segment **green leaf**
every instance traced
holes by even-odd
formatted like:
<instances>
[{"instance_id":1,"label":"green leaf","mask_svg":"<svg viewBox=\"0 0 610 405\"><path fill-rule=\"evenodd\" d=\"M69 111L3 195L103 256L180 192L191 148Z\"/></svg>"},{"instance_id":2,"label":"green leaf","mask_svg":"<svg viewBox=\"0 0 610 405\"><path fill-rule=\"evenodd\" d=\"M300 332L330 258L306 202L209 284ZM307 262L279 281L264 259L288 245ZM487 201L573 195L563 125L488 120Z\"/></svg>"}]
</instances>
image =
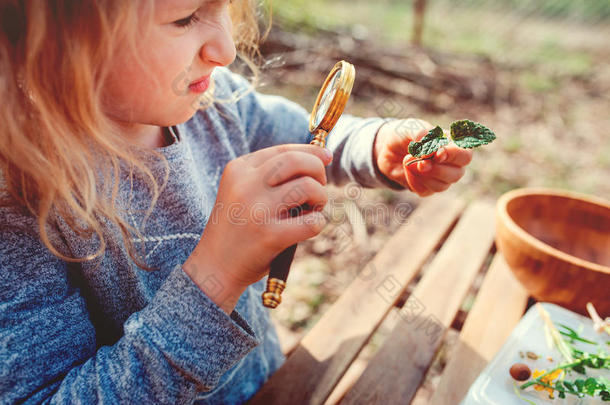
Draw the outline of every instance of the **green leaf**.
<instances>
[{"instance_id":1,"label":"green leaf","mask_svg":"<svg viewBox=\"0 0 610 405\"><path fill-rule=\"evenodd\" d=\"M575 366L571 369L578 373L584 375L586 374L586 371L583 365L579 365Z\"/></svg>"},{"instance_id":2,"label":"green leaf","mask_svg":"<svg viewBox=\"0 0 610 405\"><path fill-rule=\"evenodd\" d=\"M435 153L439 149L443 146L448 144L449 140L445 136L441 127L437 126L431 130L419 141L414 141L410 143L408 149L410 154L414 157L418 158Z\"/></svg>"},{"instance_id":3,"label":"green leaf","mask_svg":"<svg viewBox=\"0 0 610 405\"><path fill-rule=\"evenodd\" d=\"M488 128L478 123L468 120L460 120L452 123L450 129L451 133L451 137L454 143L461 148L474 148L493 142L496 138L495 134Z\"/></svg>"},{"instance_id":4,"label":"green leaf","mask_svg":"<svg viewBox=\"0 0 610 405\"><path fill-rule=\"evenodd\" d=\"M578 392L571 382L567 381L565 381L564 380L563 385L570 393L575 394Z\"/></svg>"},{"instance_id":5,"label":"green leaf","mask_svg":"<svg viewBox=\"0 0 610 405\"><path fill-rule=\"evenodd\" d=\"M585 379L584 388L584 392L591 396L593 396L598 387L598 383L597 382L594 378L590 377L586 380Z\"/></svg>"}]
</instances>

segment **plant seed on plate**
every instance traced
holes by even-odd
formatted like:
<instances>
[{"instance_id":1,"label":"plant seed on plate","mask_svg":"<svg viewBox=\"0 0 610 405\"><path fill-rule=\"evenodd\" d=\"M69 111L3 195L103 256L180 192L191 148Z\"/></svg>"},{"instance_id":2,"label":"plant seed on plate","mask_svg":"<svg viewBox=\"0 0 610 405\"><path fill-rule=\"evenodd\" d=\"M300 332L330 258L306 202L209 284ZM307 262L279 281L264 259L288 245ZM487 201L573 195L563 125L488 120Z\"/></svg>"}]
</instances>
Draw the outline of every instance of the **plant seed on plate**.
<instances>
[{"instance_id":1,"label":"plant seed on plate","mask_svg":"<svg viewBox=\"0 0 610 405\"><path fill-rule=\"evenodd\" d=\"M510 374L512 378L518 381L523 381L528 380L531 374L531 371L528 366L522 363L515 363L510 369Z\"/></svg>"}]
</instances>

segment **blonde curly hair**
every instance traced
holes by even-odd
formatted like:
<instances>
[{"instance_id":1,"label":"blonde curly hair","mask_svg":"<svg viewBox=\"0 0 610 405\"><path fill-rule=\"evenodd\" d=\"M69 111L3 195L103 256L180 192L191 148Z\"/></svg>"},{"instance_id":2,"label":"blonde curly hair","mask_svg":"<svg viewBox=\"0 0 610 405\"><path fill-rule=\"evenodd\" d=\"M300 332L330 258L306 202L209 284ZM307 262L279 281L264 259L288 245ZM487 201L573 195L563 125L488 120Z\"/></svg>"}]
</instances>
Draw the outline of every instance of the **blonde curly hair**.
<instances>
[{"instance_id":1,"label":"blonde curly hair","mask_svg":"<svg viewBox=\"0 0 610 405\"><path fill-rule=\"evenodd\" d=\"M163 156L154 150L147 151L154 159L165 161L165 175L160 185L145 162L152 157L133 153L117 127L102 111L102 87L108 71L107 63L118 46L130 46L135 53L135 31L143 18L151 18L155 0L81 0L4 0L0 6L0 120L3 124L0 129L0 206L19 207L37 219L39 236L46 247L56 256L68 262L82 262L94 259L104 254L107 244L103 232L103 221L109 221L119 228L129 255L140 268L150 270L128 237L130 233L141 236L140 231L129 224L116 203L121 167L130 167L129 176L141 176L149 188L152 200L144 218L149 216L168 178L169 168ZM255 4L250 0L232 1L230 10L238 53L258 77L256 65L252 60L257 51L260 37ZM100 243L96 253L86 257L68 257L50 241L49 228L60 217L79 237L90 238L96 236Z\"/></svg>"}]
</instances>

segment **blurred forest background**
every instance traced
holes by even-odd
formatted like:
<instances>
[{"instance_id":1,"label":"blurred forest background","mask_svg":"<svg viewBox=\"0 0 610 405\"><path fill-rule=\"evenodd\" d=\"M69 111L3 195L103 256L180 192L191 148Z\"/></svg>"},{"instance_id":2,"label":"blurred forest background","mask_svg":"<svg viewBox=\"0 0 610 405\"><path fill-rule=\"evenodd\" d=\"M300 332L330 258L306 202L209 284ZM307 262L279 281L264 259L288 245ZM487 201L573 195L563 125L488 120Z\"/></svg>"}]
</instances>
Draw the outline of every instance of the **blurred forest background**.
<instances>
[{"instance_id":1,"label":"blurred forest background","mask_svg":"<svg viewBox=\"0 0 610 405\"><path fill-rule=\"evenodd\" d=\"M332 66L343 58L356 66L356 82L345 113L362 116L417 117L447 128L453 120L467 118L480 122L494 130L498 137L494 143L478 150L464 178L448 191L467 199L486 198L492 202L503 193L514 188L529 186L557 187L610 198L610 0L385 0L273 0L273 27L261 48L265 61L260 92L284 95L310 111L321 84ZM365 189L351 185L342 188L330 187L327 211L331 222L320 235L299 245L282 305L272 312L285 344L295 343L329 307L421 200L407 192ZM373 353L384 337L381 331L379 336L374 336L363 354ZM442 368L443 354L441 350L435 367ZM461 311L467 311L472 303L466 300ZM428 384L433 383L435 372L431 370ZM453 326L460 328L458 316ZM425 404L425 392L419 399Z\"/></svg>"}]
</instances>

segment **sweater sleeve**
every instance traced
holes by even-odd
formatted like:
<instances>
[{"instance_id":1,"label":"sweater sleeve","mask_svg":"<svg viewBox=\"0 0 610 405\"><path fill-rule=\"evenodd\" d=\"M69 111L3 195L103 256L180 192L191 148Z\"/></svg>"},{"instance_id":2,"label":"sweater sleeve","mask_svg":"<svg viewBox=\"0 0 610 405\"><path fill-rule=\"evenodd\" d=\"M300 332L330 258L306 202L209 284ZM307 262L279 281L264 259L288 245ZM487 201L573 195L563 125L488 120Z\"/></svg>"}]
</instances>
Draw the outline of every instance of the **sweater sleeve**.
<instances>
[{"instance_id":1,"label":"sweater sleeve","mask_svg":"<svg viewBox=\"0 0 610 405\"><path fill-rule=\"evenodd\" d=\"M85 300L70 281L68 266L49 252L33 235L2 226L0 233L0 403L52 403L190 403L199 392L213 389L223 374L260 343L246 321L235 312L228 316L202 292L179 266L175 267L147 306L130 316L124 324L124 335L114 345L97 347L94 327L90 321Z\"/></svg>"},{"instance_id":2,"label":"sweater sleeve","mask_svg":"<svg viewBox=\"0 0 610 405\"><path fill-rule=\"evenodd\" d=\"M251 151L279 144L292 143L308 143L314 138L309 131L309 113L299 105L280 96L268 95L256 92L244 78L225 69L220 69L220 79L230 87L230 91L242 95L237 104L238 113L243 124ZM381 118L361 118L344 113L327 137L327 148L333 152L333 162L326 167L328 182L340 186L353 181L366 188L385 187L397 190L404 190L405 188L389 179L380 172L373 159L373 146L378 130L385 121Z\"/></svg>"}]
</instances>

